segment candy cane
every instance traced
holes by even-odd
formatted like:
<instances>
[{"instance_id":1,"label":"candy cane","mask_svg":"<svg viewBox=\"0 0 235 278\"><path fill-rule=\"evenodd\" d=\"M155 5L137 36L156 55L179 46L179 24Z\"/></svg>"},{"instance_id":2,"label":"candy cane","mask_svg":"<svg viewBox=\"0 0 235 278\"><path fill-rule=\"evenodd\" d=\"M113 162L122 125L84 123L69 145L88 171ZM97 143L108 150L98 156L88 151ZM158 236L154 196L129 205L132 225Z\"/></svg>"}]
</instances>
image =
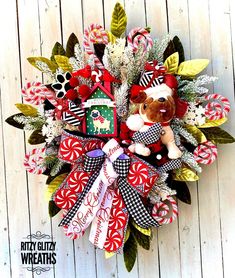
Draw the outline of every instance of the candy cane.
<instances>
[{"instance_id":1,"label":"candy cane","mask_svg":"<svg viewBox=\"0 0 235 278\"><path fill-rule=\"evenodd\" d=\"M194 156L195 160L199 163L206 164L208 165L214 162L217 156L217 149L216 145L209 141L207 141L199 145L198 146L194 151Z\"/></svg>"},{"instance_id":2,"label":"candy cane","mask_svg":"<svg viewBox=\"0 0 235 278\"><path fill-rule=\"evenodd\" d=\"M144 28L138 27L133 29L132 29L128 35L127 39L128 43L128 45L130 45L134 53L137 52L139 44L142 44L144 47L144 52L152 48L153 44L153 41L148 31L147 32Z\"/></svg>"},{"instance_id":3,"label":"candy cane","mask_svg":"<svg viewBox=\"0 0 235 278\"><path fill-rule=\"evenodd\" d=\"M28 82L22 90L22 95L26 101L32 104L37 105L41 104L42 103L47 99L51 102L55 99L55 95L53 91L49 89L45 86L39 82Z\"/></svg>"},{"instance_id":4,"label":"candy cane","mask_svg":"<svg viewBox=\"0 0 235 278\"><path fill-rule=\"evenodd\" d=\"M96 43L100 43L107 44L108 42L108 36L107 32L103 29L103 27L98 24L90 24L86 30L85 28L84 35L84 39L83 44L84 48L88 55L91 55L93 58L96 66L101 69L105 69L103 65L95 54L93 49L92 44Z\"/></svg>"},{"instance_id":5,"label":"candy cane","mask_svg":"<svg viewBox=\"0 0 235 278\"><path fill-rule=\"evenodd\" d=\"M24 165L26 169L29 173L38 174L38 175L43 173L46 169L46 167L42 165L43 162L46 149L44 148L36 148L26 153L24 160Z\"/></svg>"},{"instance_id":6,"label":"candy cane","mask_svg":"<svg viewBox=\"0 0 235 278\"><path fill-rule=\"evenodd\" d=\"M177 218L178 214L178 209L176 201L172 198L173 197L168 196L167 199L161 202L156 203L153 208L152 213L153 218L161 225L163 224L167 224L171 223ZM170 214L171 216L168 215Z\"/></svg>"},{"instance_id":7,"label":"candy cane","mask_svg":"<svg viewBox=\"0 0 235 278\"><path fill-rule=\"evenodd\" d=\"M216 100L215 101L209 102L205 107L205 116L210 120L217 120L226 117L230 110L230 104L228 99L218 94L209 94L211 95L206 95L205 99L208 101L212 100ZM222 102L223 106L221 104Z\"/></svg>"}]
</instances>

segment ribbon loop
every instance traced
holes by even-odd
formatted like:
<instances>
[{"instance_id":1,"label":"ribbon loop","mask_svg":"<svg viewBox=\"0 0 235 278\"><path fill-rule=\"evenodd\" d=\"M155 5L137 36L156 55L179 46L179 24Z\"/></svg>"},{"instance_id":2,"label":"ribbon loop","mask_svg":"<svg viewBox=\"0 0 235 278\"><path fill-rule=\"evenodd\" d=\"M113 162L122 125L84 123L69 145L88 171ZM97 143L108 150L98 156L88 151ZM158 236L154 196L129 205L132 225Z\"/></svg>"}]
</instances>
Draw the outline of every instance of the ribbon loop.
<instances>
[{"instance_id":1,"label":"ribbon loop","mask_svg":"<svg viewBox=\"0 0 235 278\"><path fill-rule=\"evenodd\" d=\"M96 149L88 152L84 155L84 171L89 172L94 171L98 168L101 169L103 162L104 164L105 156L104 152L100 149Z\"/></svg>"},{"instance_id":2,"label":"ribbon loop","mask_svg":"<svg viewBox=\"0 0 235 278\"><path fill-rule=\"evenodd\" d=\"M121 178L122 177L126 177L128 174L131 162L130 157L125 154L120 155L113 163L113 166L115 170Z\"/></svg>"}]
</instances>

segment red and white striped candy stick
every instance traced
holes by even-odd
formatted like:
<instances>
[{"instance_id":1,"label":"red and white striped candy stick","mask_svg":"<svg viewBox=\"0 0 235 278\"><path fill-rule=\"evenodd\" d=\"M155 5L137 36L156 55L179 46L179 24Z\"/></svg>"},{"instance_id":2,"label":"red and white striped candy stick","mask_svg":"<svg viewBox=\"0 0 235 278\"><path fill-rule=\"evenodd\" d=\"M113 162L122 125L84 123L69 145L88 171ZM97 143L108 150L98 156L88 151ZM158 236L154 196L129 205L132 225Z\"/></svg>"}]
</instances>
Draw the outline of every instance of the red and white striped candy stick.
<instances>
[{"instance_id":1,"label":"red and white striped candy stick","mask_svg":"<svg viewBox=\"0 0 235 278\"><path fill-rule=\"evenodd\" d=\"M83 44L84 48L88 55L92 56L94 60L95 64L98 68L103 69L104 67L103 65L95 54L93 49L93 45L91 44L98 43L107 44L108 42L108 36L107 32L103 29L103 27L98 24L90 24L86 30L85 28L84 35L84 39Z\"/></svg>"},{"instance_id":2,"label":"red and white striped candy stick","mask_svg":"<svg viewBox=\"0 0 235 278\"><path fill-rule=\"evenodd\" d=\"M171 197L169 196L168 195L167 199L161 202L156 203L153 208L152 211L152 216L160 225L172 223L177 217L178 215L178 209L176 201Z\"/></svg>"},{"instance_id":3,"label":"red and white striped candy stick","mask_svg":"<svg viewBox=\"0 0 235 278\"><path fill-rule=\"evenodd\" d=\"M195 160L199 163L206 164L208 165L214 162L217 156L217 149L216 145L209 141L207 141L199 145L198 146L194 151L194 156Z\"/></svg>"},{"instance_id":4,"label":"red and white striped candy stick","mask_svg":"<svg viewBox=\"0 0 235 278\"><path fill-rule=\"evenodd\" d=\"M206 95L205 99L208 101L213 100L210 102L205 106L205 116L210 120L217 120L226 117L230 110L230 105L229 100L221 95L217 94L208 94L210 95Z\"/></svg>"},{"instance_id":5,"label":"red and white striped candy stick","mask_svg":"<svg viewBox=\"0 0 235 278\"><path fill-rule=\"evenodd\" d=\"M150 49L151 49L153 45L153 41L148 31L147 32L144 28L138 27L133 29L132 29L128 35L127 39L128 43L128 45L130 45L134 53L137 52L139 44L143 45L144 49L145 52Z\"/></svg>"},{"instance_id":6,"label":"red and white striped candy stick","mask_svg":"<svg viewBox=\"0 0 235 278\"><path fill-rule=\"evenodd\" d=\"M26 169L29 173L38 174L38 175L43 173L46 169L46 167L42 164L43 162L46 149L44 148L36 148L26 153L24 160L24 165Z\"/></svg>"},{"instance_id":7,"label":"red and white striped candy stick","mask_svg":"<svg viewBox=\"0 0 235 278\"><path fill-rule=\"evenodd\" d=\"M55 95L53 91L49 89L45 86L39 82L28 82L22 90L22 95L24 98L24 100L31 104L38 105L42 103L47 99L53 104L54 98L55 100Z\"/></svg>"}]
</instances>

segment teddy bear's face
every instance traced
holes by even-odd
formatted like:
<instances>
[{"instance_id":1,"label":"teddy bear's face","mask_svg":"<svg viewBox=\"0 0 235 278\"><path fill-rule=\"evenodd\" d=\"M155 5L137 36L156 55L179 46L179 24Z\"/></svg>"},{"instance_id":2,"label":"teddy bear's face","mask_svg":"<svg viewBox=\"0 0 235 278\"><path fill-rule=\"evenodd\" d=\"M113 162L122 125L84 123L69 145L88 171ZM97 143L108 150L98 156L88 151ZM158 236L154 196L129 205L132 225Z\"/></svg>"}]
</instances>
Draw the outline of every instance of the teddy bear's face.
<instances>
[{"instance_id":1,"label":"teddy bear's face","mask_svg":"<svg viewBox=\"0 0 235 278\"><path fill-rule=\"evenodd\" d=\"M166 122L170 121L173 117L175 113L175 103L173 97L169 95L165 97L161 96L158 98L156 98L150 95L146 98L144 102L140 104L139 111L139 113L145 122Z\"/></svg>"}]
</instances>

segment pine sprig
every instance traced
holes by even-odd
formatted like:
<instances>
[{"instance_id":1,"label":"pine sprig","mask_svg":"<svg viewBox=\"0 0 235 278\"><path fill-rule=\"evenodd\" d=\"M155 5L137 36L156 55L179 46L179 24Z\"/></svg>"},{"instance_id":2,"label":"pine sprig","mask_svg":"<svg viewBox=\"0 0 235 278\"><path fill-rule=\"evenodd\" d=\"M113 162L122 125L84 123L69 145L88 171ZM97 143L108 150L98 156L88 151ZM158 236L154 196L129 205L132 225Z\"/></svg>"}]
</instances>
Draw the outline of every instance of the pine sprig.
<instances>
[{"instance_id":1,"label":"pine sprig","mask_svg":"<svg viewBox=\"0 0 235 278\"><path fill-rule=\"evenodd\" d=\"M52 176L54 176L58 174L64 165L65 163L61 161L58 159L51 169L50 174Z\"/></svg>"},{"instance_id":2,"label":"pine sprig","mask_svg":"<svg viewBox=\"0 0 235 278\"><path fill-rule=\"evenodd\" d=\"M38 130L42 129L42 127L45 123L45 118L41 116L35 117L33 117L21 115L19 116L15 116L13 119L17 122L21 124L24 124L24 130Z\"/></svg>"}]
</instances>

